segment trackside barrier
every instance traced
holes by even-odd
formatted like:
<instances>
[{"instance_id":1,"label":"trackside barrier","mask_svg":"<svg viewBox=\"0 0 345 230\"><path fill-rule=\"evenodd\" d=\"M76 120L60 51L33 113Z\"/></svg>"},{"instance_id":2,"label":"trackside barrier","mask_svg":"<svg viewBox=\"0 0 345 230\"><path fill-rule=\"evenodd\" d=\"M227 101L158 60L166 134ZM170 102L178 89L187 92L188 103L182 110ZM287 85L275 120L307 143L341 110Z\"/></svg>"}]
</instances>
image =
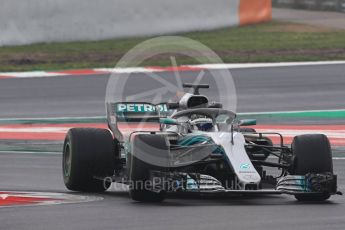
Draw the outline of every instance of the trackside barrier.
<instances>
[{"instance_id":1,"label":"trackside barrier","mask_svg":"<svg viewBox=\"0 0 345 230\"><path fill-rule=\"evenodd\" d=\"M272 18L272 7L271 0L240 0L239 7L239 17L240 25L251 24L267 21L270 21Z\"/></svg>"},{"instance_id":2,"label":"trackside barrier","mask_svg":"<svg viewBox=\"0 0 345 230\"><path fill-rule=\"evenodd\" d=\"M345 14L345 0L272 0L273 4L273 6L279 7L283 7L299 9L322 10L323 11L333 11L344 12Z\"/></svg>"},{"instance_id":3,"label":"trackside barrier","mask_svg":"<svg viewBox=\"0 0 345 230\"><path fill-rule=\"evenodd\" d=\"M127 37L158 35L180 32L207 30L231 26L262 22L271 19L271 0L175 0L171 1L163 0L47 0L27 0L18 2L13 0L2 0L0 8L0 46L28 44L42 42L85 41Z\"/></svg>"}]
</instances>

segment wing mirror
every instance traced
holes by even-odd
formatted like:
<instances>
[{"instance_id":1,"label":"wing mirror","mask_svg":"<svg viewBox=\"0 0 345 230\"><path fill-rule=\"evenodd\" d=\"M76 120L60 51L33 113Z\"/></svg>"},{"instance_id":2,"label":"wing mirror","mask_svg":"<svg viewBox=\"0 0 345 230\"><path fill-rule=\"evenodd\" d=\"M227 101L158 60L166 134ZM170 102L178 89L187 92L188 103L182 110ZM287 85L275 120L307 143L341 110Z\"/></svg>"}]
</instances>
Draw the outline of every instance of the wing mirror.
<instances>
[{"instance_id":1,"label":"wing mirror","mask_svg":"<svg viewBox=\"0 0 345 230\"><path fill-rule=\"evenodd\" d=\"M257 124L257 120L255 119L242 119L244 120L240 120L239 123L240 126L250 126L255 125Z\"/></svg>"}]
</instances>

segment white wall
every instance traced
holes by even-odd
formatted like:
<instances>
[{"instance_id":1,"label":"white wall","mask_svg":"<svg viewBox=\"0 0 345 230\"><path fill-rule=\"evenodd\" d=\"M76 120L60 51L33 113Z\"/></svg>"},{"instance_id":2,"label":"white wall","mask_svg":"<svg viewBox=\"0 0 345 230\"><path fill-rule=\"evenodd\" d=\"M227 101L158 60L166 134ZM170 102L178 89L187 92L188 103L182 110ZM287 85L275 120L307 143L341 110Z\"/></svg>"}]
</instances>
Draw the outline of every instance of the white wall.
<instances>
[{"instance_id":1,"label":"white wall","mask_svg":"<svg viewBox=\"0 0 345 230\"><path fill-rule=\"evenodd\" d=\"M151 35L197 30L209 29L238 24L238 10L239 0L1 0L0 7L0 46L9 45L27 44L39 42L94 40L132 36Z\"/></svg>"}]
</instances>

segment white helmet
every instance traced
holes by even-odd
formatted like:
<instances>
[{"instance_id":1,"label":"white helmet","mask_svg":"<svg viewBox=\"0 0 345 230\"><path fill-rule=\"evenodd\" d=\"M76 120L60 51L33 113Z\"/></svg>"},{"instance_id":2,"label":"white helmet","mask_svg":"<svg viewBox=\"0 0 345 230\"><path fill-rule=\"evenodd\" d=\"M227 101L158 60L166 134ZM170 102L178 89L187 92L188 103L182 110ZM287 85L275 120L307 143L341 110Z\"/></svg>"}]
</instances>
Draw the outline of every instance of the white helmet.
<instances>
[{"instance_id":1,"label":"white helmet","mask_svg":"<svg viewBox=\"0 0 345 230\"><path fill-rule=\"evenodd\" d=\"M202 131L211 131L213 128L214 127L212 119L208 118L198 118L193 120L189 123L194 127L194 129Z\"/></svg>"}]
</instances>

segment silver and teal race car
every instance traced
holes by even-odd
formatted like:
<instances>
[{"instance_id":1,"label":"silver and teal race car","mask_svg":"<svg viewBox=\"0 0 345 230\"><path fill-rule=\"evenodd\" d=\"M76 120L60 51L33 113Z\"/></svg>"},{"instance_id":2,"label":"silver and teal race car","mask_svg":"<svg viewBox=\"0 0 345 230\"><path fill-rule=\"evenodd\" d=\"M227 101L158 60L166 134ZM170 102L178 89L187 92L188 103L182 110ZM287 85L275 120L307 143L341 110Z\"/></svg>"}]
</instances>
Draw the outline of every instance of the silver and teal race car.
<instances>
[{"instance_id":1,"label":"silver and teal race car","mask_svg":"<svg viewBox=\"0 0 345 230\"><path fill-rule=\"evenodd\" d=\"M332 154L329 140L325 135L315 134L295 136L291 147L284 145L283 136L278 133L257 133L251 126L256 124L256 120L239 120L233 112L223 109L220 103L210 102L207 97L199 94L199 88L208 88L208 85L183 84L185 88L194 88L194 93L185 93L179 101L172 103L163 103L156 105L144 102L120 102L107 104L108 129L76 128L69 130L64 143L63 152L63 176L66 187L72 191L95 192L105 191L115 182L128 185L130 197L135 201L152 202L162 201L169 193L226 194L292 194L300 201L321 201L329 199L331 195L337 194L337 177L333 173ZM280 145L274 145L268 135L277 135L280 140Z\"/></svg>"}]
</instances>

